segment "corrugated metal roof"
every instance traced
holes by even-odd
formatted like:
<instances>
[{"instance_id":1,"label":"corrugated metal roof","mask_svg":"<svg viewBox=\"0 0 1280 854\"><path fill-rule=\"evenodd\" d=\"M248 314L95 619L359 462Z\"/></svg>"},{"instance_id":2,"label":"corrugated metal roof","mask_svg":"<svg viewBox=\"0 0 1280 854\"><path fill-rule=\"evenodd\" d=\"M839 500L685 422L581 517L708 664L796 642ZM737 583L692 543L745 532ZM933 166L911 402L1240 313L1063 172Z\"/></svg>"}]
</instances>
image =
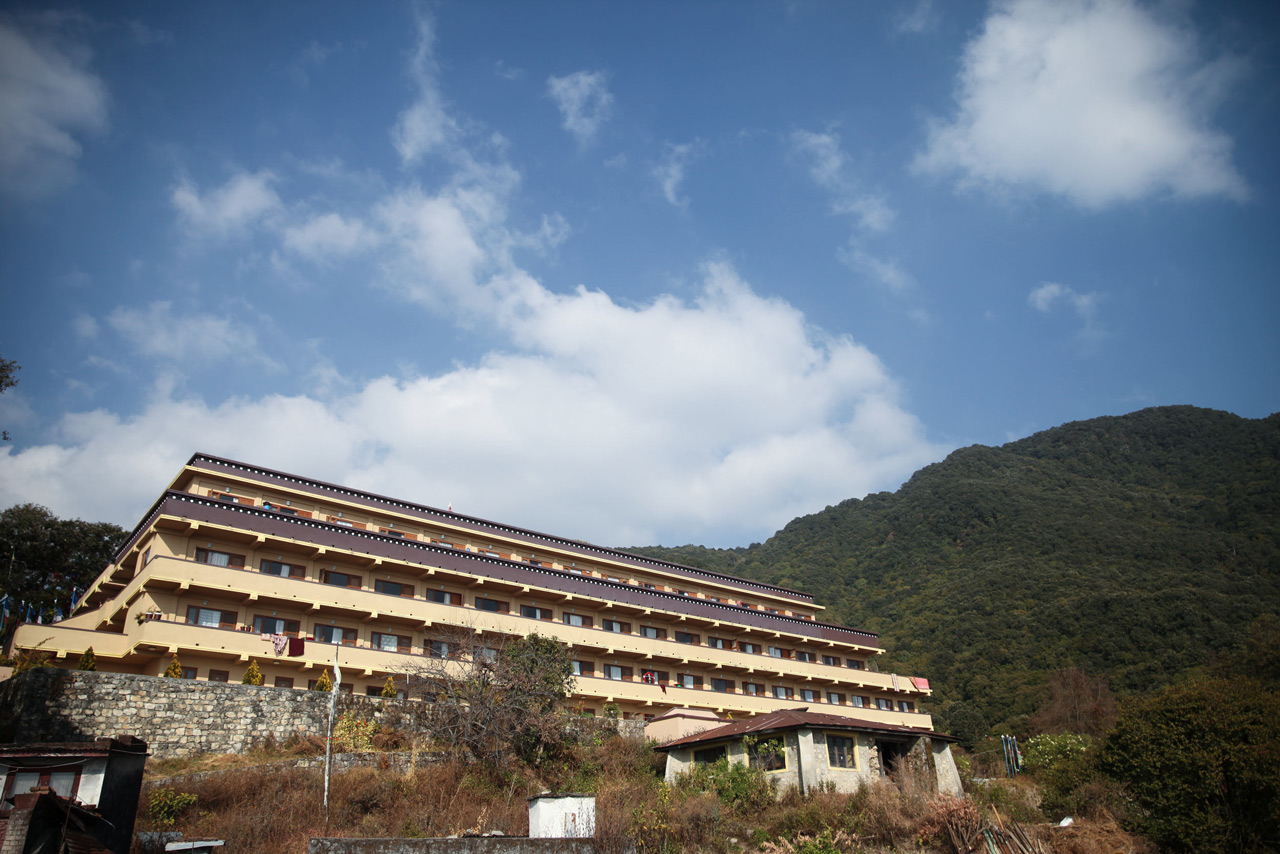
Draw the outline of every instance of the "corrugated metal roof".
<instances>
[{"instance_id":1,"label":"corrugated metal roof","mask_svg":"<svg viewBox=\"0 0 1280 854\"><path fill-rule=\"evenodd\" d=\"M809 712L807 707L791 708L734 722L675 740L654 748L661 751L704 743L733 739L753 734L803 728L838 729L914 737L924 736L943 741L958 741L954 737L927 729L886 724L833 714Z\"/></svg>"}]
</instances>

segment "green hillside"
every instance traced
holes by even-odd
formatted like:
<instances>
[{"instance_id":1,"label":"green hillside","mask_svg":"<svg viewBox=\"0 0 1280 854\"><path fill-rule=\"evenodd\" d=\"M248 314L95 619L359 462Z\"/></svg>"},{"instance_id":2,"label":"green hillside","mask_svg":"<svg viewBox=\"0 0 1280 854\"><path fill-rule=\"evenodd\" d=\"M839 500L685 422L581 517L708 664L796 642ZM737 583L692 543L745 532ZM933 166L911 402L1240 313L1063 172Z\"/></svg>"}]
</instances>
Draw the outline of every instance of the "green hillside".
<instances>
[{"instance_id":1,"label":"green hillside","mask_svg":"<svg viewBox=\"0 0 1280 854\"><path fill-rule=\"evenodd\" d=\"M1064 425L1000 447L973 446L955 451L945 461L921 469L900 490L848 501L793 521L766 542L739 549L641 548L634 551L811 591L827 609L823 618L877 631L888 651L881 668L930 676L940 726L978 715L989 724L1017 723L1040 703L1048 673L1072 665L1106 677L1118 694L1146 691L1231 654L1257 616L1280 612L1280 414L1257 420L1191 407L1163 407Z\"/></svg>"}]
</instances>

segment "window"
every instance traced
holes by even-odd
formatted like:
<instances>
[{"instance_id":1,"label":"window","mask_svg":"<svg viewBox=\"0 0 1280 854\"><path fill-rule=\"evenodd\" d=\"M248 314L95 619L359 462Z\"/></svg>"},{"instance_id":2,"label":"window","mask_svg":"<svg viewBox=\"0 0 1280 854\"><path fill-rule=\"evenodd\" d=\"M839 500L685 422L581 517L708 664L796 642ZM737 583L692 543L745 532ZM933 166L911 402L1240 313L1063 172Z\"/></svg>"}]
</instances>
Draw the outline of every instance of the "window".
<instances>
[{"instance_id":1,"label":"window","mask_svg":"<svg viewBox=\"0 0 1280 854\"><path fill-rule=\"evenodd\" d=\"M605 679L628 681L632 678L632 668L616 665L605 665L604 670Z\"/></svg>"},{"instance_id":2,"label":"window","mask_svg":"<svg viewBox=\"0 0 1280 854\"><path fill-rule=\"evenodd\" d=\"M265 574L291 578L304 578L306 573L305 566L291 564L279 561L264 559L260 561L260 571Z\"/></svg>"},{"instance_id":3,"label":"window","mask_svg":"<svg viewBox=\"0 0 1280 854\"><path fill-rule=\"evenodd\" d=\"M237 615L236 611L226 611L196 606L188 606L186 620L188 624L217 628L232 629L236 628Z\"/></svg>"},{"instance_id":4,"label":"window","mask_svg":"<svg viewBox=\"0 0 1280 854\"><path fill-rule=\"evenodd\" d=\"M773 696L778 699L784 699L788 700L793 698L793 693L791 688L783 686L774 686L772 690Z\"/></svg>"},{"instance_id":5,"label":"window","mask_svg":"<svg viewBox=\"0 0 1280 854\"><path fill-rule=\"evenodd\" d=\"M862 696L854 695L850 697L851 703L854 707L863 708L866 704L866 699Z\"/></svg>"},{"instance_id":6,"label":"window","mask_svg":"<svg viewBox=\"0 0 1280 854\"><path fill-rule=\"evenodd\" d=\"M711 687L714 692L727 693L734 691L734 684L733 680L729 680L717 678L711 679Z\"/></svg>"},{"instance_id":7,"label":"window","mask_svg":"<svg viewBox=\"0 0 1280 854\"><path fill-rule=\"evenodd\" d=\"M826 697L828 704L843 705L845 701L845 697L842 693L834 692L827 692Z\"/></svg>"},{"instance_id":8,"label":"window","mask_svg":"<svg viewBox=\"0 0 1280 854\"><path fill-rule=\"evenodd\" d=\"M245 559L243 555L234 554L201 548L196 548L196 560L211 565L236 568L243 568L245 564Z\"/></svg>"},{"instance_id":9,"label":"window","mask_svg":"<svg viewBox=\"0 0 1280 854\"><path fill-rule=\"evenodd\" d=\"M211 682L229 682L229 671L223 670L214 670L210 669L208 673L207 680Z\"/></svg>"},{"instance_id":10,"label":"window","mask_svg":"<svg viewBox=\"0 0 1280 854\"><path fill-rule=\"evenodd\" d=\"M476 650L475 655L476 659L478 660L490 662L496 662L498 658L498 649L485 647Z\"/></svg>"},{"instance_id":11,"label":"window","mask_svg":"<svg viewBox=\"0 0 1280 854\"><path fill-rule=\"evenodd\" d=\"M520 613L522 617L546 621L553 621L553 613L552 609L528 605L522 605L520 608Z\"/></svg>"},{"instance_id":12,"label":"window","mask_svg":"<svg viewBox=\"0 0 1280 854\"><path fill-rule=\"evenodd\" d=\"M510 609L508 602L481 597L476 597L475 602L475 607L480 610L485 611L503 613L508 613Z\"/></svg>"},{"instance_id":13,"label":"window","mask_svg":"<svg viewBox=\"0 0 1280 854\"><path fill-rule=\"evenodd\" d=\"M893 707L892 701L886 698L876 698L876 707L879 709L892 711Z\"/></svg>"},{"instance_id":14,"label":"window","mask_svg":"<svg viewBox=\"0 0 1280 854\"><path fill-rule=\"evenodd\" d=\"M829 666L840 666L840 660L838 657L829 655L822 655L822 664Z\"/></svg>"},{"instance_id":15,"label":"window","mask_svg":"<svg viewBox=\"0 0 1280 854\"><path fill-rule=\"evenodd\" d=\"M593 619L589 616L570 613L563 613L562 620L564 624L571 626L589 628L593 626Z\"/></svg>"},{"instance_id":16,"label":"window","mask_svg":"<svg viewBox=\"0 0 1280 854\"><path fill-rule=\"evenodd\" d=\"M727 751L726 746L723 745L694 751L693 758L695 764L712 764L727 756Z\"/></svg>"},{"instance_id":17,"label":"window","mask_svg":"<svg viewBox=\"0 0 1280 854\"><path fill-rule=\"evenodd\" d=\"M901 700L898 703L898 711L905 713L910 713L914 711L913 702Z\"/></svg>"},{"instance_id":18,"label":"window","mask_svg":"<svg viewBox=\"0 0 1280 854\"><path fill-rule=\"evenodd\" d=\"M642 626L640 629L640 633L643 637L653 639L666 639L666 631L657 627L647 626Z\"/></svg>"},{"instance_id":19,"label":"window","mask_svg":"<svg viewBox=\"0 0 1280 854\"><path fill-rule=\"evenodd\" d=\"M426 643L426 652L428 656L439 658L449 658L451 653L450 644L443 641L433 640Z\"/></svg>"},{"instance_id":20,"label":"window","mask_svg":"<svg viewBox=\"0 0 1280 854\"><path fill-rule=\"evenodd\" d=\"M851 659L847 659L847 664L849 668L857 670L861 670L863 666L860 660L849 658Z\"/></svg>"},{"instance_id":21,"label":"window","mask_svg":"<svg viewBox=\"0 0 1280 854\"><path fill-rule=\"evenodd\" d=\"M151 550L149 546L145 551L142 558L142 564L144 567L149 564L151 557Z\"/></svg>"},{"instance_id":22,"label":"window","mask_svg":"<svg viewBox=\"0 0 1280 854\"><path fill-rule=\"evenodd\" d=\"M405 536L404 532L380 527L379 532L386 536L403 539Z\"/></svg>"},{"instance_id":23,"label":"window","mask_svg":"<svg viewBox=\"0 0 1280 854\"><path fill-rule=\"evenodd\" d=\"M349 646L355 646L357 638L357 630L353 628L317 625L315 629L315 640L320 643L337 644Z\"/></svg>"},{"instance_id":24,"label":"window","mask_svg":"<svg viewBox=\"0 0 1280 854\"><path fill-rule=\"evenodd\" d=\"M294 680L290 677L277 676L274 680L274 687L281 688L293 688L294 684Z\"/></svg>"},{"instance_id":25,"label":"window","mask_svg":"<svg viewBox=\"0 0 1280 854\"><path fill-rule=\"evenodd\" d=\"M301 629L299 621L259 615L255 615L253 625L254 632L260 634L283 634L292 637L296 637Z\"/></svg>"},{"instance_id":26,"label":"window","mask_svg":"<svg viewBox=\"0 0 1280 854\"><path fill-rule=\"evenodd\" d=\"M796 656L796 660L802 662L807 662L812 663L815 659L813 653L806 651L797 651Z\"/></svg>"},{"instance_id":27,"label":"window","mask_svg":"<svg viewBox=\"0 0 1280 854\"><path fill-rule=\"evenodd\" d=\"M641 586L646 589L651 590L655 590L657 586L649 582L640 582Z\"/></svg>"},{"instance_id":28,"label":"window","mask_svg":"<svg viewBox=\"0 0 1280 854\"><path fill-rule=\"evenodd\" d=\"M748 758L750 767L765 771L782 770L786 768L786 750L782 739L776 738L764 739L748 745Z\"/></svg>"},{"instance_id":29,"label":"window","mask_svg":"<svg viewBox=\"0 0 1280 854\"><path fill-rule=\"evenodd\" d=\"M801 694L801 698L804 702L813 703L818 702L818 693L816 690L808 689L802 689L800 693Z\"/></svg>"},{"instance_id":30,"label":"window","mask_svg":"<svg viewBox=\"0 0 1280 854\"><path fill-rule=\"evenodd\" d=\"M782 648L774 646L770 646L768 649L768 656L776 658L783 658L783 652Z\"/></svg>"},{"instance_id":31,"label":"window","mask_svg":"<svg viewBox=\"0 0 1280 854\"><path fill-rule=\"evenodd\" d=\"M411 598L414 596L414 589L413 585L406 584L387 580L375 580L375 592L390 595Z\"/></svg>"},{"instance_id":32,"label":"window","mask_svg":"<svg viewBox=\"0 0 1280 854\"><path fill-rule=\"evenodd\" d=\"M654 684L665 685L669 684L669 674L667 671L655 670L646 670L642 672L641 681L646 684Z\"/></svg>"},{"instance_id":33,"label":"window","mask_svg":"<svg viewBox=\"0 0 1280 854\"><path fill-rule=\"evenodd\" d=\"M572 671L575 676L580 676L589 677L594 675L594 670L592 662L576 660L572 662Z\"/></svg>"},{"instance_id":34,"label":"window","mask_svg":"<svg viewBox=\"0 0 1280 854\"><path fill-rule=\"evenodd\" d=\"M630 633L631 628L629 623L608 619L602 620L602 627L605 631L617 633Z\"/></svg>"},{"instance_id":35,"label":"window","mask_svg":"<svg viewBox=\"0 0 1280 854\"><path fill-rule=\"evenodd\" d=\"M760 654L760 645L748 642L739 642L739 650L744 653L751 654Z\"/></svg>"},{"instance_id":36,"label":"window","mask_svg":"<svg viewBox=\"0 0 1280 854\"><path fill-rule=\"evenodd\" d=\"M193 667L182 667L181 679L196 680L198 673L197 668Z\"/></svg>"},{"instance_id":37,"label":"window","mask_svg":"<svg viewBox=\"0 0 1280 854\"><path fill-rule=\"evenodd\" d=\"M702 677L691 674L680 674L677 676L678 686L689 689L702 689Z\"/></svg>"},{"instance_id":38,"label":"window","mask_svg":"<svg viewBox=\"0 0 1280 854\"><path fill-rule=\"evenodd\" d=\"M696 634L680 631L675 631L675 639L677 643L687 644L691 644L695 645L699 644L699 636Z\"/></svg>"},{"instance_id":39,"label":"window","mask_svg":"<svg viewBox=\"0 0 1280 854\"><path fill-rule=\"evenodd\" d=\"M330 585L351 588L360 588L362 584L361 576L337 571L326 570L322 572L322 582Z\"/></svg>"},{"instance_id":40,"label":"window","mask_svg":"<svg viewBox=\"0 0 1280 854\"><path fill-rule=\"evenodd\" d=\"M407 653L411 651L411 637L378 632L372 632L371 637L372 647L383 651L402 652Z\"/></svg>"},{"instance_id":41,"label":"window","mask_svg":"<svg viewBox=\"0 0 1280 854\"><path fill-rule=\"evenodd\" d=\"M708 637L707 644L711 648L723 650L729 649L733 649L733 641L717 637Z\"/></svg>"},{"instance_id":42,"label":"window","mask_svg":"<svg viewBox=\"0 0 1280 854\"><path fill-rule=\"evenodd\" d=\"M453 593L440 590L426 590L426 597L428 601L435 603L450 605L454 605L458 604L457 596Z\"/></svg>"},{"instance_id":43,"label":"window","mask_svg":"<svg viewBox=\"0 0 1280 854\"><path fill-rule=\"evenodd\" d=\"M747 682L743 684L743 693L747 695L756 696L760 696L764 694L764 685Z\"/></svg>"},{"instance_id":44,"label":"window","mask_svg":"<svg viewBox=\"0 0 1280 854\"><path fill-rule=\"evenodd\" d=\"M851 737L845 736L837 736L828 734L826 738L829 763L830 767L847 768L856 768L855 740Z\"/></svg>"}]
</instances>

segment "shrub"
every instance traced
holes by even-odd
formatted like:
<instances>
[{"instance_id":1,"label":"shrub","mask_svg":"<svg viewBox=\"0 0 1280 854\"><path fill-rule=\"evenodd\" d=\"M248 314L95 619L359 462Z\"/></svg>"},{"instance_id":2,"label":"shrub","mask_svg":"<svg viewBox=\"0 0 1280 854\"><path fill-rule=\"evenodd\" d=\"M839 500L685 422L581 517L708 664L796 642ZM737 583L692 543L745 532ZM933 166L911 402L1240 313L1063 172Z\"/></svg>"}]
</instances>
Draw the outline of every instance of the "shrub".
<instances>
[{"instance_id":1,"label":"shrub","mask_svg":"<svg viewBox=\"0 0 1280 854\"><path fill-rule=\"evenodd\" d=\"M90 646L82 655L76 668L80 671L85 671L92 672L97 670L96 663L96 659L93 648Z\"/></svg>"},{"instance_id":2,"label":"shrub","mask_svg":"<svg viewBox=\"0 0 1280 854\"><path fill-rule=\"evenodd\" d=\"M31 650L23 650L14 658L14 675L33 669L52 666L53 657L51 653L36 649Z\"/></svg>"},{"instance_id":3,"label":"shrub","mask_svg":"<svg viewBox=\"0 0 1280 854\"><path fill-rule=\"evenodd\" d=\"M262 686L264 680L260 669L255 659L251 659L250 663L242 679L242 684L254 686Z\"/></svg>"},{"instance_id":4,"label":"shrub","mask_svg":"<svg viewBox=\"0 0 1280 854\"><path fill-rule=\"evenodd\" d=\"M1215 852L1263 850L1280 836L1280 714L1280 693L1243 677L1229 680L1207 680L1170 688L1152 697L1123 702L1117 724L1103 746L1099 766L1105 774L1126 786L1137 809L1128 822L1169 852Z\"/></svg>"},{"instance_id":5,"label":"shrub","mask_svg":"<svg viewBox=\"0 0 1280 854\"><path fill-rule=\"evenodd\" d=\"M332 691L333 683L327 668L326 668L318 679L312 690L323 692L328 692Z\"/></svg>"},{"instance_id":6,"label":"shrub","mask_svg":"<svg viewBox=\"0 0 1280 854\"><path fill-rule=\"evenodd\" d=\"M395 698L397 695L397 691L393 677L389 676L386 681L382 689L380 696L384 698Z\"/></svg>"},{"instance_id":7,"label":"shrub","mask_svg":"<svg viewBox=\"0 0 1280 854\"><path fill-rule=\"evenodd\" d=\"M1024 767L1041 789L1041 810L1048 819L1056 820L1066 816L1095 816L1122 811L1122 804L1117 789L1103 778L1097 766L1098 743L1088 736L1068 733L1035 736L1027 741Z\"/></svg>"},{"instance_id":8,"label":"shrub","mask_svg":"<svg viewBox=\"0 0 1280 854\"><path fill-rule=\"evenodd\" d=\"M363 751L371 750L374 745L374 736L380 734L380 728L374 721L361 718L349 712L344 712L338 716L334 726L334 739L338 744L347 749Z\"/></svg>"},{"instance_id":9,"label":"shrub","mask_svg":"<svg viewBox=\"0 0 1280 854\"><path fill-rule=\"evenodd\" d=\"M759 811L773 804L776 798L775 784L764 772L741 763L730 763L723 757L714 763L704 763L696 764L676 781L676 787L685 792L712 792L730 809L743 814Z\"/></svg>"},{"instance_id":10,"label":"shrub","mask_svg":"<svg viewBox=\"0 0 1280 854\"><path fill-rule=\"evenodd\" d=\"M186 792L181 792L168 788L159 788L151 791L148 804L149 815L157 827L167 828L172 827L180 816L196 803L197 795Z\"/></svg>"},{"instance_id":11,"label":"shrub","mask_svg":"<svg viewBox=\"0 0 1280 854\"><path fill-rule=\"evenodd\" d=\"M162 675L168 678L181 678L182 674L182 668L176 651L172 656L168 666Z\"/></svg>"}]
</instances>

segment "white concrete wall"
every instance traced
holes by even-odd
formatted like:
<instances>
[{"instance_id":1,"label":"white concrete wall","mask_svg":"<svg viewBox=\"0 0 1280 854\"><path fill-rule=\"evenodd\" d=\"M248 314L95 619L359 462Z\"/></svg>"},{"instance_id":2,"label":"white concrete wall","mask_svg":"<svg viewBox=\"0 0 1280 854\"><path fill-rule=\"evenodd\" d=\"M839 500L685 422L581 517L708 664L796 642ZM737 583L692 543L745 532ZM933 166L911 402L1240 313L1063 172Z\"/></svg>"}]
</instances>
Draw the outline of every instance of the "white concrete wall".
<instances>
[{"instance_id":1,"label":"white concrete wall","mask_svg":"<svg viewBox=\"0 0 1280 854\"><path fill-rule=\"evenodd\" d=\"M595 836L595 796L566 796L540 796L530 801L529 814L529 838L582 838Z\"/></svg>"}]
</instances>

